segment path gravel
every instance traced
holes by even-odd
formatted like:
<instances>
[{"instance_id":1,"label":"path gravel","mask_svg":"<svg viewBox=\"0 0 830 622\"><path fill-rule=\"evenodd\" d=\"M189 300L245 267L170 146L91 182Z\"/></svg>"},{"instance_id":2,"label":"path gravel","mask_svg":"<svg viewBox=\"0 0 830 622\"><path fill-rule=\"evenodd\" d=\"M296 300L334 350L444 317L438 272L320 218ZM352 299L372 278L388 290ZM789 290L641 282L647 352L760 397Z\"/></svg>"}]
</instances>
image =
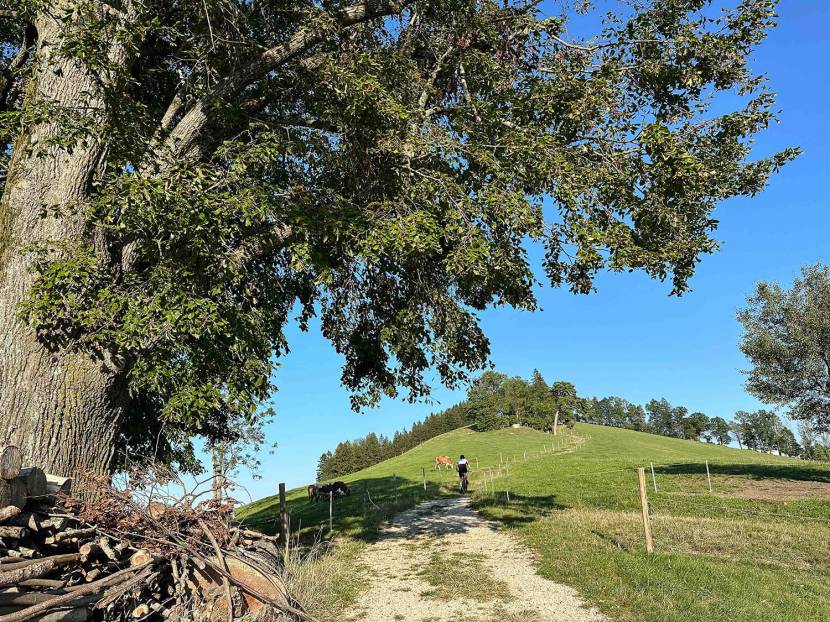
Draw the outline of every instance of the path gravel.
<instances>
[{"instance_id":1,"label":"path gravel","mask_svg":"<svg viewBox=\"0 0 830 622\"><path fill-rule=\"evenodd\" d=\"M365 622L597 622L607 620L596 610L585 605L574 589L548 580L537 574L532 553L516 539L497 525L484 519L471 509L466 497L426 502L396 516L392 525L383 531L378 541L367 548L360 561L368 571L369 588L358 601L356 609L348 615L349 620ZM424 568L435 562L436 555L442 559L469 560L480 576L468 576L464 580L474 582L469 588L475 593L476 586L498 584L493 596L487 598L488 589L473 597L454 596L449 600L437 597L435 587L422 576ZM456 572L465 573L461 566ZM447 577L451 586L453 578Z\"/></svg>"}]
</instances>

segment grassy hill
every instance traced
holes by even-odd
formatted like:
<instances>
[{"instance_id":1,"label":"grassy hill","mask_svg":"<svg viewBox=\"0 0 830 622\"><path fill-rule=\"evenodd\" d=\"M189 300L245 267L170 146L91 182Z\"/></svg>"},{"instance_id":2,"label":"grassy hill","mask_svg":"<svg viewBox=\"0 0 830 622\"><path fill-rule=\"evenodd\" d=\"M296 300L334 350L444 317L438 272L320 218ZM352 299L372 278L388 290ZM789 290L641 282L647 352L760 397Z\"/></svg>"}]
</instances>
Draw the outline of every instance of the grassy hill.
<instances>
[{"instance_id":1,"label":"grassy hill","mask_svg":"<svg viewBox=\"0 0 830 622\"><path fill-rule=\"evenodd\" d=\"M524 452L538 453L546 447L565 447L569 441L564 437L555 439L548 435L530 429L513 429L482 433L476 433L466 429L460 429L436 437L399 456L342 478L351 487L352 496L334 500L334 528L337 533L362 537L371 535L379 520L397 509L411 506L414 502L444 494L453 494L457 475L452 471L434 469L435 456L448 455L457 459L462 452L469 457L473 466L498 465L500 459L523 459ZM306 488L288 490L287 499L292 521L292 530L299 528L302 520L302 531L307 532L328 525L328 503L312 503L308 501ZM239 515L245 522L269 532L277 528L274 522L279 509L279 500L277 495L249 504L240 510ZM398 490L395 504L395 485Z\"/></svg>"},{"instance_id":2,"label":"grassy hill","mask_svg":"<svg viewBox=\"0 0 830 622\"><path fill-rule=\"evenodd\" d=\"M434 456L466 454L472 461L471 493L480 511L510 528L539 555L540 574L575 587L581 594L616 620L673 621L830 620L830 466L630 431L578 424L571 433L557 437L522 428L485 433L457 430L434 439L400 456L345 478L355 492L350 498L336 501L334 528L339 533L368 539L379 522L396 510L426 497L454 493L455 474L432 471ZM304 489L289 493L292 527L312 531L328 520L328 504L308 504ZM646 555L635 467L648 466L648 484L656 553ZM246 507L239 514L261 528L272 529L278 500L270 497ZM709 491L705 463L708 459L713 491ZM649 467L653 462L657 489L655 493ZM397 503L394 494L393 473L397 482Z\"/></svg>"}]
</instances>

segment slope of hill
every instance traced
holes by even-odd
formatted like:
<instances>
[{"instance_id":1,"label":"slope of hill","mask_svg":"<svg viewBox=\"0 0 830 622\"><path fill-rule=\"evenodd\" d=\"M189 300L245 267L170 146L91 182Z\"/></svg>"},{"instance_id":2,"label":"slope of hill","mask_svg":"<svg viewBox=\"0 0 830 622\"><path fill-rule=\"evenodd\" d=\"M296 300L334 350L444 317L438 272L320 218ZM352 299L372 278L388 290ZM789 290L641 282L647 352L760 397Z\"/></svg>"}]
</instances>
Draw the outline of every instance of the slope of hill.
<instances>
[{"instance_id":1,"label":"slope of hill","mask_svg":"<svg viewBox=\"0 0 830 622\"><path fill-rule=\"evenodd\" d=\"M455 473L432 471L434 456L466 454L472 461L471 493L480 512L514 530L539 556L540 574L573 587L615 620L679 621L758 620L830 620L830 466L630 431L582 424L560 438L522 428L483 433L459 430L437 437L405 454L345 478L356 493L335 503L335 531L361 537L370 536L379 520L423 497L454 494ZM308 504L303 490L289 494L293 528L315 529L328 520L328 504ZM642 516L634 467L646 466L656 551L652 556L644 552ZM240 515L265 528L272 524L278 500L269 498L243 508ZM709 461L713 489L710 494L705 461ZM394 479L399 497L394 504Z\"/></svg>"},{"instance_id":2,"label":"slope of hill","mask_svg":"<svg viewBox=\"0 0 830 622\"><path fill-rule=\"evenodd\" d=\"M434 469L435 456L448 455L456 458L463 453L469 457L473 467L498 464L500 459L523 457L525 451L539 453L544 447L561 446L568 441L563 438L557 439L537 431L522 428L480 433L460 429L435 437L401 455L342 478L351 487L352 496L334 501L334 526L336 532L359 536L372 532L381 518L396 510L411 506L413 502L443 494L452 494L456 476L452 471ZM328 523L329 504L308 502L306 489L301 488L288 491L287 499L293 527L307 531ZM239 517L258 528L270 531L275 530L274 520L279 510L279 499L276 495L249 504L240 510ZM397 487L397 505L395 500Z\"/></svg>"}]
</instances>

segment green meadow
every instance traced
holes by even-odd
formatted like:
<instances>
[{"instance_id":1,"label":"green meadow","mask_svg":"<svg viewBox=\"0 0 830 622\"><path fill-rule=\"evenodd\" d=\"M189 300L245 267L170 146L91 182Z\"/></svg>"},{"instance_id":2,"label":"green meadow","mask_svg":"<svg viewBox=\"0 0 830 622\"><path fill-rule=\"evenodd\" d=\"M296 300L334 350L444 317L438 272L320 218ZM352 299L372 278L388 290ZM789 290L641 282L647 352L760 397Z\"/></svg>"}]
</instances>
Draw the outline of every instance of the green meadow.
<instances>
[{"instance_id":1,"label":"green meadow","mask_svg":"<svg viewBox=\"0 0 830 622\"><path fill-rule=\"evenodd\" d=\"M343 478L353 491L351 496L334 500L333 525L337 542L370 541L379 526L394 513L427 498L455 494L456 473L432 469L435 456L466 454L472 465L470 492L478 511L512 531L537 554L540 574L576 588L582 596L617 621L799 621L830 620L830 465L611 428L581 424L557 437L523 428L480 433L462 429L437 437L398 457ZM310 503L303 488L287 494L293 534L303 540L328 535L328 503ZM276 495L241 508L239 517L254 528L275 532L279 504ZM645 466L655 553L646 554L636 468ZM705 471L708 460L712 491Z\"/></svg>"}]
</instances>

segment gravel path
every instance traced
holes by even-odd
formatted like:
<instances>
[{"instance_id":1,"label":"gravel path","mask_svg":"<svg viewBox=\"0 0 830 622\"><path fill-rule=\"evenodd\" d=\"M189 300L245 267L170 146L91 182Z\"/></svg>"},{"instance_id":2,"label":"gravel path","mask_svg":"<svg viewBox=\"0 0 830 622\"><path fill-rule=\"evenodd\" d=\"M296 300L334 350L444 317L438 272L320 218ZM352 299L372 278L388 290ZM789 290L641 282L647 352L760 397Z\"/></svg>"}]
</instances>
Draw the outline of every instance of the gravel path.
<instances>
[{"instance_id":1,"label":"gravel path","mask_svg":"<svg viewBox=\"0 0 830 622\"><path fill-rule=\"evenodd\" d=\"M531 552L510 535L472 510L466 497L426 502L396 516L393 525L385 529L378 541L368 547L361 560L368 573L369 587L347 619L364 622L596 622L607 620L594 609L586 606L574 589L545 579L537 574ZM464 588L459 591L455 582L463 576ZM445 573L435 577L436 568Z\"/></svg>"}]
</instances>

